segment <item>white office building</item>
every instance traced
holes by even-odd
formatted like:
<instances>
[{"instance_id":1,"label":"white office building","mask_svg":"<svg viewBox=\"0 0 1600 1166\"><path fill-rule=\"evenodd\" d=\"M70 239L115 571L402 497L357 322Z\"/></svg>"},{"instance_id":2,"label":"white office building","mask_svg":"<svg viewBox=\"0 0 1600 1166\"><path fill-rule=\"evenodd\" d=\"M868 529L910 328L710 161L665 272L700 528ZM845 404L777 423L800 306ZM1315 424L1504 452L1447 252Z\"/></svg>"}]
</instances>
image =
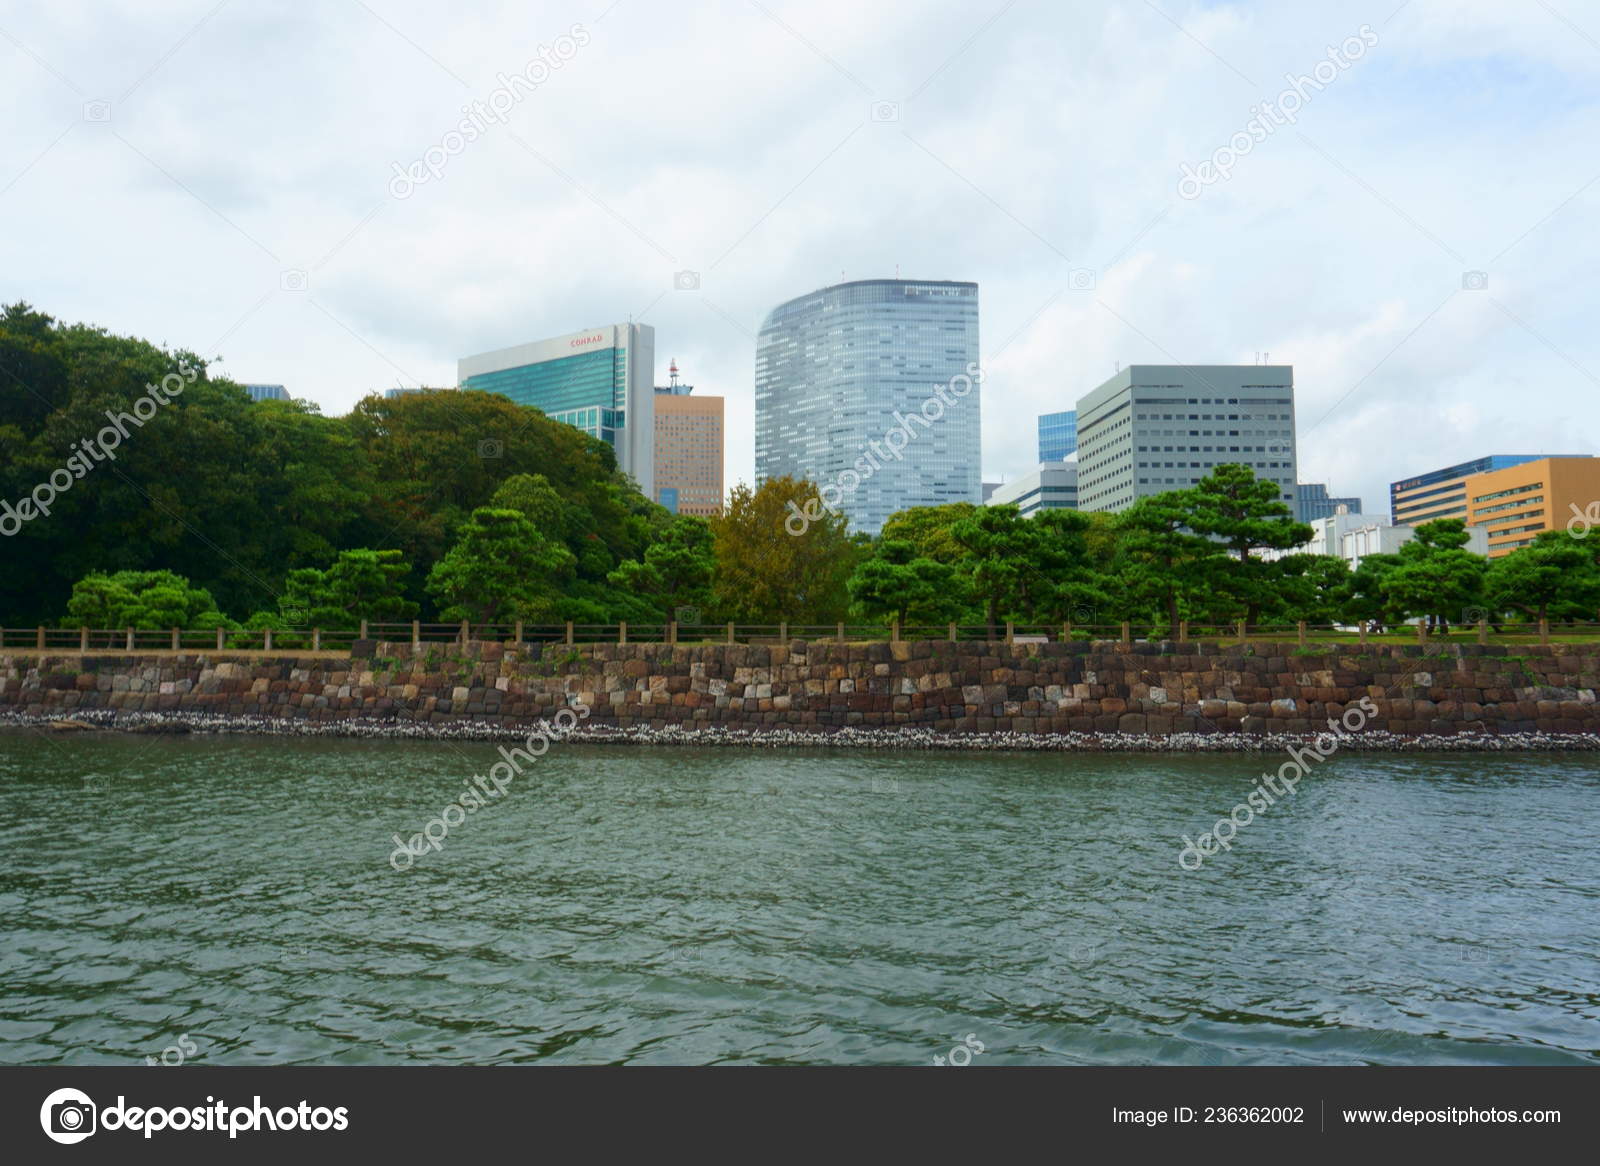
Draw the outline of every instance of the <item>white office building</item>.
<instances>
[{"instance_id":1,"label":"white office building","mask_svg":"<svg viewBox=\"0 0 1600 1166\"><path fill-rule=\"evenodd\" d=\"M987 505L1016 504L1024 518L1048 509L1077 509L1077 466L1072 460L1043 463L1036 469L1020 476L1013 481L998 485L986 501Z\"/></svg>"}]
</instances>

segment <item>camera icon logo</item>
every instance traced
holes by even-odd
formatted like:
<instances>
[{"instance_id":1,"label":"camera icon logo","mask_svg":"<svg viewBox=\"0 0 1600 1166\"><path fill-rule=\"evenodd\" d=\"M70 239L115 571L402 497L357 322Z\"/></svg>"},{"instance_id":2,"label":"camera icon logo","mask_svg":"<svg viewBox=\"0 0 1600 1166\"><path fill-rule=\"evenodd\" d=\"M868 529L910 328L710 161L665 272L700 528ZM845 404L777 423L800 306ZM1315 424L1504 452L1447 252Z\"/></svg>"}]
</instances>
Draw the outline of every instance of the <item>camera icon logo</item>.
<instances>
[{"instance_id":1,"label":"camera icon logo","mask_svg":"<svg viewBox=\"0 0 1600 1166\"><path fill-rule=\"evenodd\" d=\"M1489 281L1488 273L1481 270L1471 270L1463 273L1461 283L1462 290L1482 291L1487 289Z\"/></svg>"},{"instance_id":2,"label":"camera icon logo","mask_svg":"<svg viewBox=\"0 0 1600 1166\"><path fill-rule=\"evenodd\" d=\"M701 286L701 278L699 272L688 270L683 270L675 273L673 279L674 289L678 291L692 291L699 290Z\"/></svg>"},{"instance_id":3,"label":"camera icon logo","mask_svg":"<svg viewBox=\"0 0 1600 1166\"><path fill-rule=\"evenodd\" d=\"M112 107L109 101L97 99L84 103L83 110L83 119L87 122L107 122L111 120Z\"/></svg>"},{"instance_id":4,"label":"camera icon logo","mask_svg":"<svg viewBox=\"0 0 1600 1166\"><path fill-rule=\"evenodd\" d=\"M40 1115L41 1126L48 1137L59 1144L75 1144L94 1134L97 1127L97 1106L87 1095L77 1089L63 1088L50 1093L41 1106Z\"/></svg>"},{"instance_id":5,"label":"camera icon logo","mask_svg":"<svg viewBox=\"0 0 1600 1166\"><path fill-rule=\"evenodd\" d=\"M1069 289L1075 291L1085 291L1094 290L1097 285L1097 273L1094 269L1080 268L1069 271L1068 283Z\"/></svg>"},{"instance_id":6,"label":"camera icon logo","mask_svg":"<svg viewBox=\"0 0 1600 1166\"><path fill-rule=\"evenodd\" d=\"M702 621L702 611L697 605L680 605L674 609L674 621L681 625L699 625Z\"/></svg>"},{"instance_id":7,"label":"camera icon logo","mask_svg":"<svg viewBox=\"0 0 1600 1166\"><path fill-rule=\"evenodd\" d=\"M498 439L488 438L479 441L477 448L478 456L485 459L502 457L503 453L503 442Z\"/></svg>"},{"instance_id":8,"label":"camera icon logo","mask_svg":"<svg viewBox=\"0 0 1600 1166\"><path fill-rule=\"evenodd\" d=\"M280 275L280 286L282 290L293 292L305 292L308 287L308 274L302 269L286 269Z\"/></svg>"},{"instance_id":9,"label":"camera icon logo","mask_svg":"<svg viewBox=\"0 0 1600 1166\"><path fill-rule=\"evenodd\" d=\"M891 123L900 121L900 107L898 103L886 101L873 102L870 108L870 117L872 121L882 123Z\"/></svg>"}]
</instances>

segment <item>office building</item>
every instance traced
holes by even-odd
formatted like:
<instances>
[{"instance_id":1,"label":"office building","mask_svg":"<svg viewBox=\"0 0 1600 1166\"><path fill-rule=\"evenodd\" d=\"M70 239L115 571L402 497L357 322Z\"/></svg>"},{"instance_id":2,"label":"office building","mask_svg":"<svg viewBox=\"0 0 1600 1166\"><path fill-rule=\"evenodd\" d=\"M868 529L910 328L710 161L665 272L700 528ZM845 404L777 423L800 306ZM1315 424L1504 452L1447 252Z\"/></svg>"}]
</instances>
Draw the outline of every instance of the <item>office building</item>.
<instances>
[{"instance_id":1,"label":"office building","mask_svg":"<svg viewBox=\"0 0 1600 1166\"><path fill-rule=\"evenodd\" d=\"M1342 505L1350 514L1360 514L1362 510L1361 498L1355 497L1330 497L1325 483L1301 483L1296 485L1295 516L1297 521L1309 523L1334 515Z\"/></svg>"},{"instance_id":2,"label":"office building","mask_svg":"<svg viewBox=\"0 0 1600 1166\"><path fill-rule=\"evenodd\" d=\"M1600 518L1600 458L1563 456L1540 458L1470 476L1465 481L1468 523L1487 534L1487 554L1494 559L1531 543L1540 531L1563 530L1580 518L1588 525L1574 527L1585 531Z\"/></svg>"},{"instance_id":3,"label":"office building","mask_svg":"<svg viewBox=\"0 0 1600 1166\"><path fill-rule=\"evenodd\" d=\"M1371 554L1393 554L1415 537L1416 526L1393 524L1367 516L1368 522L1339 532L1337 553L1347 560L1352 570L1358 567L1365 556ZM1486 532L1481 528L1467 528L1469 540L1464 549L1479 555L1485 555L1489 552Z\"/></svg>"},{"instance_id":4,"label":"office building","mask_svg":"<svg viewBox=\"0 0 1600 1166\"><path fill-rule=\"evenodd\" d=\"M675 360L669 370L670 384L656 387L654 407L655 443L653 455L656 501L675 513L708 517L723 513L724 418L724 398L693 395L693 386L680 383Z\"/></svg>"},{"instance_id":5,"label":"office building","mask_svg":"<svg viewBox=\"0 0 1600 1166\"><path fill-rule=\"evenodd\" d=\"M572 425L613 446L619 468L631 475L646 497L654 497L653 457L655 442L654 409L654 329L647 324L612 324L464 358L458 362L459 387L499 393L520 404L536 407L553 419Z\"/></svg>"},{"instance_id":6,"label":"office building","mask_svg":"<svg viewBox=\"0 0 1600 1166\"><path fill-rule=\"evenodd\" d=\"M1120 513L1141 497L1192 486L1222 463L1249 465L1259 479L1274 482L1284 503L1294 506L1296 475L1293 368L1286 365L1175 366L1133 365L1123 369L1077 402L1078 509Z\"/></svg>"},{"instance_id":7,"label":"office building","mask_svg":"<svg viewBox=\"0 0 1600 1166\"><path fill-rule=\"evenodd\" d=\"M1549 457L1582 457L1587 455L1502 455L1488 456L1392 483L1390 489L1392 522L1418 524L1440 518L1468 519L1465 480L1476 474L1489 473Z\"/></svg>"},{"instance_id":8,"label":"office building","mask_svg":"<svg viewBox=\"0 0 1600 1166\"><path fill-rule=\"evenodd\" d=\"M285 386L280 384L244 384L243 386L252 401L273 400L286 400L290 399Z\"/></svg>"},{"instance_id":9,"label":"office building","mask_svg":"<svg viewBox=\"0 0 1600 1166\"><path fill-rule=\"evenodd\" d=\"M998 482L981 482L981 504L988 504L993 494L1003 484Z\"/></svg>"},{"instance_id":10,"label":"office building","mask_svg":"<svg viewBox=\"0 0 1600 1166\"><path fill-rule=\"evenodd\" d=\"M1062 461L1077 449L1077 411L1067 411L1041 415L1038 419L1038 456L1041 463Z\"/></svg>"},{"instance_id":11,"label":"office building","mask_svg":"<svg viewBox=\"0 0 1600 1166\"><path fill-rule=\"evenodd\" d=\"M876 534L890 515L907 507L980 502L979 288L972 282L883 279L854 281L820 289L775 307L761 324L755 359L755 464L757 484L785 475L807 478L819 487L824 502L846 516L853 530Z\"/></svg>"},{"instance_id":12,"label":"office building","mask_svg":"<svg viewBox=\"0 0 1600 1166\"><path fill-rule=\"evenodd\" d=\"M1077 466L1071 462L1050 462L1040 464L1036 469L996 488L985 504L992 505L1015 504L1025 518L1046 509L1077 509Z\"/></svg>"}]
</instances>

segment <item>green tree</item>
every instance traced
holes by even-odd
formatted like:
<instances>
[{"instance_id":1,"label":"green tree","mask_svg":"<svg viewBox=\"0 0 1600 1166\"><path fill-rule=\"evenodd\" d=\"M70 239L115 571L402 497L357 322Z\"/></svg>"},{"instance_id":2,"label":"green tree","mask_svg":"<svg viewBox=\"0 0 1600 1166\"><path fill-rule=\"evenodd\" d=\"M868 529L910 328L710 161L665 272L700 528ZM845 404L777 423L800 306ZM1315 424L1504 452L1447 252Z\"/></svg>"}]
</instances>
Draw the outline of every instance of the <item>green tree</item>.
<instances>
[{"instance_id":1,"label":"green tree","mask_svg":"<svg viewBox=\"0 0 1600 1166\"><path fill-rule=\"evenodd\" d=\"M1600 606L1600 568L1597 564L1595 542L1556 529L1539 533L1530 545L1488 562L1484 584L1485 603L1494 612L1517 611L1537 620L1591 618Z\"/></svg>"},{"instance_id":2,"label":"green tree","mask_svg":"<svg viewBox=\"0 0 1600 1166\"><path fill-rule=\"evenodd\" d=\"M399 551L360 548L340 552L328 569L302 568L289 572L279 604L280 612L290 624L331 629L353 628L363 620L386 622L410 620L417 614L417 605L403 597L400 586L411 570Z\"/></svg>"},{"instance_id":3,"label":"green tree","mask_svg":"<svg viewBox=\"0 0 1600 1166\"><path fill-rule=\"evenodd\" d=\"M844 618L849 601L846 583L860 554L848 533L846 517L816 509L817 486L806 480L786 476L768 479L756 491L743 484L733 487L725 514L710 519L716 568L713 587L717 607L736 622L826 624ZM818 513L815 519L806 518L808 505Z\"/></svg>"},{"instance_id":4,"label":"green tree","mask_svg":"<svg viewBox=\"0 0 1600 1166\"><path fill-rule=\"evenodd\" d=\"M437 598L443 619L466 619L480 624L520 618L540 619L549 615L563 582L571 576L574 566L573 555L562 545L550 542L517 510L482 507L475 510L461 529L458 541L431 570L426 589Z\"/></svg>"},{"instance_id":5,"label":"green tree","mask_svg":"<svg viewBox=\"0 0 1600 1166\"><path fill-rule=\"evenodd\" d=\"M1333 555L1296 554L1280 560L1280 585L1284 611L1288 618L1316 624L1332 624L1337 622L1348 599L1351 574L1348 562L1341 557Z\"/></svg>"},{"instance_id":6,"label":"green tree","mask_svg":"<svg viewBox=\"0 0 1600 1166\"><path fill-rule=\"evenodd\" d=\"M67 605L65 627L160 629L176 627L183 629L212 628L231 624L218 610L210 593L191 584L189 580L170 571L121 571L112 573L92 573L75 583Z\"/></svg>"},{"instance_id":7,"label":"green tree","mask_svg":"<svg viewBox=\"0 0 1600 1166\"><path fill-rule=\"evenodd\" d=\"M965 555L965 550L951 535L955 524L976 514L981 509L968 501L934 506L911 507L897 512L887 519L880 532L880 538L889 541L907 541L914 545L916 556L946 563L954 563Z\"/></svg>"},{"instance_id":8,"label":"green tree","mask_svg":"<svg viewBox=\"0 0 1600 1166\"><path fill-rule=\"evenodd\" d=\"M1313 535L1310 525L1293 521L1291 508L1280 497L1280 486L1269 480L1257 479L1251 467L1230 463L1219 465L1193 488L1184 492L1190 507L1185 526L1194 534L1218 540L1236 561L1216 574L1213 608L1230 608L1251 623L1259 622L1263 610L1279 606L1283 567L1256 559L1251 552L1263 549L1285 550L1307 544Z\"/></svg>"},{"instance_id":9,"label":"green tree","mask_svg":"<svg viewBox=\"0 0 1600 1166\"><path fill-rule=\"evenodd\" d=\"M1465 619L1464 613L1482 602L1487 559L1464 549L1471 538L1462 519L1441 519L1418 526L1412 539L1400 547L1396 563L1382 583L1384 594L1408 615L1427 617L1439 631L1447 633L1451 619Z\"/></svg>"},{"instance_id":10,"label":"green tree","mask_svg":"<svg viewBox=\"0 0 1600 1166\"><path fill-rule=\"evenodd\" d=\"M999 619L1026 616L1035 601L1046 598L1051 584L1029 557L1038 548L1037 532L1014 505L983 506L951 527L951 537L964 551L959 565L982 612L990 639L995 637Z\"/></svg>"},{"instance_id":11,"label":"green tree","mask_svg":"<svg viewBox=\"0 0 1600 1166\"><path fill-rule=\"evenodd\" d=\"M624 562L607 576L613 587L647 600L652 604L658 618L673 619L675 610L685 606L700 608L710 603L712 581L716 565L712 530L704 518L681 515L672 520L646 550L643 559Z\"/></svg>"},{"instance_id":12,"label":"green tree","mask_svg":"<svg viewBox=\"0 0 1600 1166\"><path fill-rule=\"evenodd\" d=\"M1115 529L1117 552L1113 561L1114 577L1110 607L1114 613L1130 618L1153 618L1165 621L1170 636L1177 637L1179 621L1191 612L1190 597L1209 587L1224 552L1220 543L1190 533L1186 526L1194 505L1189 491L1171 491L1139 499L1117 517Z\"/></svg>"},{"instance_id":13,"label":"green tree","mask_svg":"<svg viewBox=\"0 0 1600 1166\"><path fill-rule=\"evenodd\" d=\"M911 622L936 623L953 619L964 607L952 565L918 555L916 543L901 539L881 539L873 554L859 563L846 585L855 608L866 618L897 622L903 626Z\"/></svg>"},{"instance_id":14,"label":"green tree","mask_svg":"<svg viewBox=\"0 0 1600 1166\"><path fill-rule=\"evenodd\" d=\"M1340 618L1345 622L1368 622L1380 627L1391 628L1403 623L1406 617L1406 610L1394 600L1386 589L1386 583L1401 561L1398 555L1391 553L1373 553L1362 556L1357 566L1352 569L1344 589L1344 596L1339 609Z\"/></svg>"}]
</instances>

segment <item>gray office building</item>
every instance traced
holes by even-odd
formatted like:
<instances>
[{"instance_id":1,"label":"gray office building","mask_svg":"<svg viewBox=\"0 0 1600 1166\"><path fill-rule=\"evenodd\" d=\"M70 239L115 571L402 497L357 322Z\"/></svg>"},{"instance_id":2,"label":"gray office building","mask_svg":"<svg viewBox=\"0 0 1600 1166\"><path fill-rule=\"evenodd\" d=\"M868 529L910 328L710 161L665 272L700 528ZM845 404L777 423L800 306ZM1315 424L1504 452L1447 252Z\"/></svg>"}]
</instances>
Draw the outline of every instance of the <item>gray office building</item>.
<instances>
[{"instance_id":1,"label":"gray office building","mask_svg":"<svg viewBox=\"0 0 1600 1166\"><path fill-rule=\"evenodd\" d=\"M768 314L760 329L755 360L755 463L757 483L786 475L808 478L821 488L823 501L847 516L853 530L876 534L890 515L907 507L981 501L978 285L970 282L887 279L855 281L825 288L779 305Z\"/></svg>"},{"instance_id":2,"label":"gray office building","mask_svg":"<svg viewBox=\"0 0 1600 1166\"><path fill-rule=\"evenodd\" d=\"M253 383L242 385L253 402L265 400L289 400L290 398L285 386L280 384L270 384Z\"/></svg>"},{"instance_id":3,"label":"gray office building","mask_svg":"<svg viewBox=\"0 0 1600 1166\"><path fill-rule=\"evenodd\" d=\"M1239 463L1252 467L1258 478L1276 483L1281 500L1292 507L1296 502L1296 459L1292 366L1255 365L1201 366L1130 365L1078 401L1078 507L1085 511L1121 512L1142 497L1191 486L1220 464Z\"/></svg>"},{"instance_id":4,"label":"gray office building","mask_svg":"<svg viewBox=\"0 0 1600 1166\"><path fill-rule=\"evenodd\" d=\"M1358 497L1331 497L1325 483L1300 483L1296 487L1295 519L1309 524L1338 514L1342 505L1348 514L1362 514L1362 500Z\"/></svg>"}]
</instances>

